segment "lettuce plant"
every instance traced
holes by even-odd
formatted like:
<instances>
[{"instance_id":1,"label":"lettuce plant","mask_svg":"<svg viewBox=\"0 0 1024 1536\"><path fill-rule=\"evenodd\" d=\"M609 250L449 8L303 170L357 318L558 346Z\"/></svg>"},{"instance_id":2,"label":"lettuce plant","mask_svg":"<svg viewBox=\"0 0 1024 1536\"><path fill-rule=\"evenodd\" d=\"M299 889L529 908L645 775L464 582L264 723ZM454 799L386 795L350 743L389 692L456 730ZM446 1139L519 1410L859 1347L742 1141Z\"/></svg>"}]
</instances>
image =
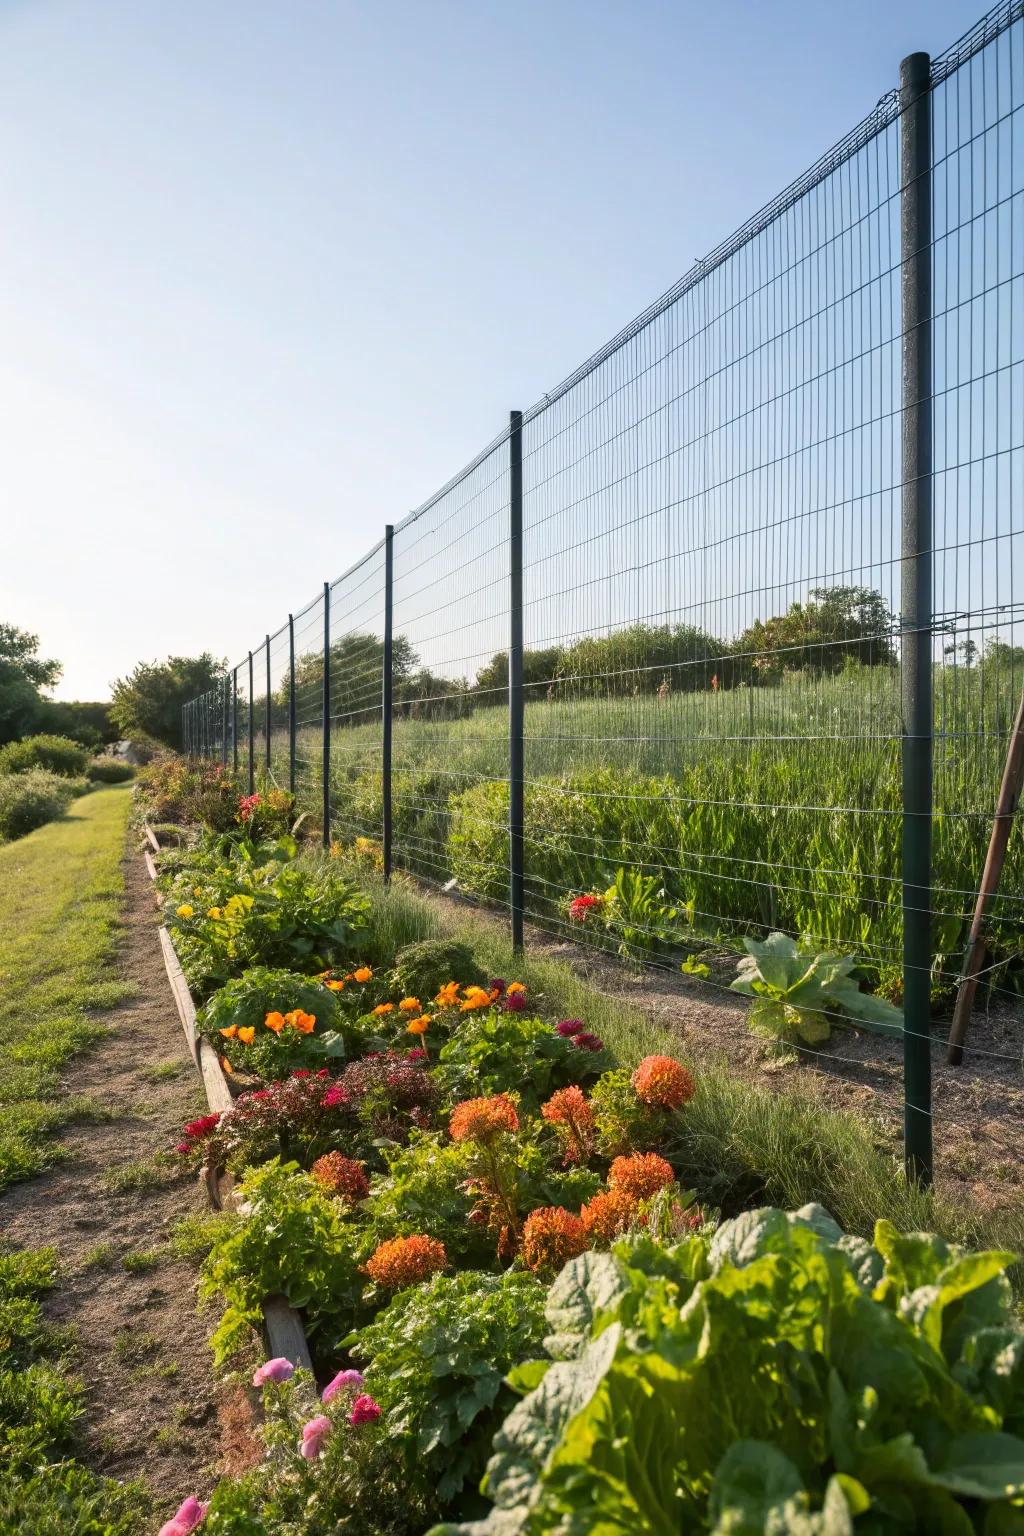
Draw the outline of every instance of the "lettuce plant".
<instances>
[{"instance_id":1,"label":"lettuce plant","mask_svg":"<svg viewBox=\"0 0 1024 1536\"><path fill-rule=\"evenodd\" d=\"M817 1044L829 1038L830 1019L842 1014L876 1032L902 1037L902 1013L884 999L861 992L853 975L857 957L815 951L776 931L763 941L743 939L748 953L742 960L730 989L755 999L747 1018L753 1032L797 1044Z\"/></svg>"}]
</instances>

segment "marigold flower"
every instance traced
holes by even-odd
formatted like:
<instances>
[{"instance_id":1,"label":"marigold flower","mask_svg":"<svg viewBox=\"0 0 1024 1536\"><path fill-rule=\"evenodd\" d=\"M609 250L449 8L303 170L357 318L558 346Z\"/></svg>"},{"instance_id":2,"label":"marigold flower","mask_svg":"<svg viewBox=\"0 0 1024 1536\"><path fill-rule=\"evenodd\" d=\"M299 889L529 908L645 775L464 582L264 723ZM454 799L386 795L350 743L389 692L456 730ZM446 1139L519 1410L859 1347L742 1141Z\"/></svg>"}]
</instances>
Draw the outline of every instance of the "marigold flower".
<instances>
[{"instance_id":1,"label":"marigold flower","mask_svg":"<svg viewBox=\"0 0 1024 1536\"><path fill-rule=\"evenodd\" d=\"M160 1529L159 1536L189 1536L204 1520L209 1506L208 1502L202 1502L191 1495L182 1502L174 1517L163 1524Z\"/></svg>"},{"instance_id":2,"label":"marigold flower","mask_svg":"<svg viewBox=\"0 0 1024 1536\"><path fill-rule=\"evenodd\" d=\"M419 1014L421 1011L421 1004L419 999L414 997L406 997L398 1004L401 1011Z\"/></svg>"},{"instance_id":3,"label":"marigold flower","mask_svg":"<svg viewBox=\"0 0 1024 1536\"><path fill-rule=\"evenodd\" d=\"M692 1076L679 1062L666 1056L652 1055L643 1059L631 1077L631 1083L638 1098L645 1104L667 1110L675 1110L694 1096L695 1088Z\"/></svg>"},{"instance_id":4,"label":"marigold flower","mask_svg":"<svg viewBox=\"0 0 1024 1536\"><path fill-rule=\"evenodd\" d=\"M603 897L588 894L584 894L571 901L568 909L568 913L571 920L579 922L585 921L591 912L602 908L604 904Z\"/></svg>"},{"instance_id":5,"label":"marigold flower","mask_svg":"<svg viewBox=\"0 0 1024 1536\"><path fill-rule=\"evenodd\" d=\"M253 1043L255 1032L255 1028L251 1026L238 1027L237 1034L237 1038L244 1044L248 1045Z\"/></svg>"},{"instance_id":6,"label":"marigold flower","mask_svg":"<svg viewBox=\"0 0 1024 1536\"><path fill-rule=\"evenodd\" d=\"M219 1033L226 1039L232 1039L236 1037L238 1033L238 1027L236 1023L229 1026L220 1028Z\"/></svg>"},{"instance_id":7,"label":"marigold flower","mask_svg":"<svg viewBox=\"0 0 1024 1536\"><path fill-rule=\"evenodd\" d=\"M220 920L222 917L222 909L215 906L207 910L207 918L215 920Z\"/></svg>"},{"instance_id":8,"label":"marigold flower","mask_svg":"<svg viewBox=\"0 0 1024 1536\"><path fill-rule=\"evenodd\" d=\"M406 1032L416 1035L422 1035L427 1031L432 1021L429 1016L423 1016L413 1020L406 1026Z\"/></svg>"},{"instance_id":9,"label":"marigold flower","mask_svg":"<svg viewBox=\"0 0 1024 1536\"><path fill-rule=\"evenodd\" d=\"M549 1207L536 1209L528 1216L523 1229L522 1258L531 1270L550 1273L584 1251L587 1245L587 1238L581 1218L561 1207Z\"/></svg>"},{"instance_id":10,"label":"marigold flower","mask_svg":"<svg viewBox=\"0 0 1024 1536\"><path fill-rule=\"evenodd\" d=\"M295 1009L284 1015L285 1023L303 1034L311 1034L316 1024L316 1016L305 1012L300 1009Z\"/></svg>"},{"instance_id":11,"label":"marigold flower","mask_svg":"<svg viewBox=\"0 0 1024 1536\"><path fill-rule=\"evenodd\" d=\"M194 909L192 905L186 903L176 907L176 915L181 918L186 919L193 917L194 913Z\"/></svg>"},{"instance_id":12,"label":"marigold flower","mask_svg":"<svg viewBox=\"0 0 1024 1536\"><path fill-rule=\"evenodd\" d=\"M280 1384L288 1380L293 1376L295 1367L286 1357L275 1357L256 1369L252 1379L253 1386L259 1388L270 1382Z\"/></svg>"},{"instance_id":13,"label":"marigold flower","mask_svg":"<svg viewBox=\"0 0 1024 1536\"><path fill-rule=\"evenodd\" d=\"M597 1192L579 1213L589 1243L609 1243L622 1234L632 1223L640 1218L638 1203L635 1197L625 1189L615 1188L607 1191Z\"/></svg>"},{"instance_id":14,"label":"marigold flower","mask_svg":"<svg viewBox=\"0 0 1024 1536\"><path fill-rule=\"evenodd\" d=\"M264 1021L265 1026L276 1034L280 1034L285 1025L285 1018L279 1011L271 1011L266 1014Z\"/></svg>"},{"instance_id":15,"label":"marigold flower","mask_svg":"<svg viewBox=\"0 0 1024 1536\"><path fill-rule=\"evenodd\" d=\"M312 1460L317 1459L321 1451L323 1442L331 1432L333 1428L332 1420L326 1415L318 1415L303 1426L300 1453L305 1459Z\"/></svg>"},{"instance_id":16,"label":"marigold flower","mask_svg":"<svg viewBox=\"0 0 1024 1536\"><path fill-rule=\"evenodd\" d=\"M341 993L344 989L346 983L342 980L336 980L332 979L325 982L326 988L336 993Z\"/></svg>"},{"instance_id":17,"label":"marigold flower","mask_svg":"<svg viewBox=\"0 0 1024 1536\"><path fill-rule=\"evenodd\" d=\"M341 1391L362 1388L365 1379L360 1371L353 1369L346 1369L338 1372L324 1389L321 1395L321 1399L326 1405Z\"/></svg>"},{"instance_id":18,"label":"marigold flower","mask_svg":"<svg viewBox=\"0 0 1024 1536\"><path fill-rule=\"evenodd\" d=\"M373 973L371 967L363 966L356 969L352 974L352 979L358 983L363 984L368 982L372 979Z\"/></svg>"},{"instance_id":19,"label":"marigold flower","mask_svg":"<svg viewBox=\"0 0 1024 1536\"><path fill-rule=\"evenodd\" d=\"M675 1176L670 1164L656 1153L637 1153L632 1155L615 1157L610 1167L608 1181L611 1188L624 1190L638 1200L647 1199L674 1182Z\"/></svg>"},{"instance_id":20,"label":"marigold flower","mask_svg":"<svg viewBox=\"0 0 1024 1536\"><path fill-rule=\"evenodd\" d=\"M353 1204L366 1198L369 1194L369 1183L362 1162L344 1156L339 1152L335 1151L320 1157L314 1162L310 1171L313 1179L331 1194L345 1199Z\"/></svg>"},{"instance_id":21,"label":"marigold flower","mask_svg":"<svg viewBox=\"0 0 1024 1536\"><path fill-rule=\"evenodd\" d=\"M229 1060L222 1053L219 1057L219 1063L223 1072L224 1072L228 1075L234 1075L234 1070Z\"/></svg>"},{"instance_id":22,"label":"marigold flower","mask_svg":"<svg viewBox=\"0 0 1024 1536\"><path fill-rule=\"evenodd\" d=\"M391 1002L385 1002L374 1007L371 1011L373 1015L379 1017L384 1016L394 1011L394 1004Z\"/></svg>"},{"instance_id":23,"label":"marigold flower","mask_svg":"<svg viewBox=\"0 0 1024 1536\"><path fill-rule=\"evenodd\" d=\"M379 1245L365 1266L367 1274L374 1283L385 1290L401 1290L428 1278L443 1269L448 1261L443 1243L423 1234L388 1240Z\"/></svg>"},{"instance_id":24,"label":"marigold flower","mask_svg":"<svg viewBox=\"0 0 1024 1536\"><path fill-rule=\"evenodd\" d=\"M508 984L505 990L508 995L525 994L527 990L525 984L517 981Z\"/></svg>"},{"instance_id":25,"label":"marigold flower","mask_svg":"<svg viewBox=\"0 0 1024 1536\"><path fill-rule=\"evenodd\" d=\"M449 1131L453 1142L470 1141L486 1144L502 1133L516 1133L519 1128L519 1121L515 1106L507 1094L502 1094L463 1101L452 1110L449 1123Z\"/></svg>"},{"instance_id":26,"label":"marigold flower","mask_svg":"<svg viewBox=\"0 0 1024 1536\"><path fill-rule=\"evenodd\" d=\"M374 1423L380 1418L382 1410L372 1397L366 1394L362 1394L356 1399L349 1417L349 1422L354 1428L366 1423Z\"/></svg>"},{"instance_id":27,"label":"marigold flower","mask_svg":"<svg viewBox=\"0 0 1024 1536\"><path fill-rule=\"evenodd\" d=\"M471 986L464 989L464 999L460 1006L460 1011L467 1012L491 1006L495 999L493 995L478 986Z\"/></svg>"},{"instance_id":28,"label":"marigold flower","mask_svg":"<svg viewBox=\"0 0 1024 1536\"><path fill-rule=\"evenodd\" d=\"M456 981L452 980L441 986L434 1000L440 1007L451 1007L458 1003L460 990L459 985Z\"/></svg>"}]
</instances>

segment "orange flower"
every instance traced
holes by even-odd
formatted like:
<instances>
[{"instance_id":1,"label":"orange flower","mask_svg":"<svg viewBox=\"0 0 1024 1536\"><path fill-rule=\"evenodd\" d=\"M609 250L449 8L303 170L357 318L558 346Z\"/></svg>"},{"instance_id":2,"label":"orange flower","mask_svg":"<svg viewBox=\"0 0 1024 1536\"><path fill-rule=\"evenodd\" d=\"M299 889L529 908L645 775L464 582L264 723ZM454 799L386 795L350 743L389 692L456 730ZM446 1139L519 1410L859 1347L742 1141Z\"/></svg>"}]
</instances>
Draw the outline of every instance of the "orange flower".
<instances>
[{"instance_id":1,"label":"orange flower","mask_svg":"<svg viewBox=\"0 0 1024 1536\"><path fill-rule=\"evenodd\" d=\"M369 1194L369 1183L362 1162L344 1157L341 1153L334 1151L321 1157L314 1162L310 1171L313 1178L331 1194L345 1199L353 1204L366 1198Z\"/></svg>"},{"instance_id":2,"label":"orange flower","mask_svg":"<svg viewBox=\"0 0 1024 1536\"><path fill-rule=\"evenodd\" d=\"M419 999L414 997L406 997L399 1003L399 1007L402 1011L411 1012L418 1014L421 1012L421 1004Z\"/></svg>"},{"instance_id":3,"label":"orange flower","mask_svg":"<svg viewBox=\"0 0 1024 1536\"><path fill-rule=\"evenodd\" d=\"M338 994L344 990L345 984L344 980L329 980L325 982L326 988Z\"/></svg>"},{"instance_id":4,"label":"orange flower","mask_svg":"<svg viewBox=\"0 0 1024 1536\"><path fill-rule=\"evenodd\" d=\"M580 1214L585 1233L590 1243L609 1243L622 1234L633 1221L641 1220L637 1199L623 1188L598 1192L581 1210Z\"/></svg>"},{"instance_id":5,"label":"orange flower","mask_svg":"<svg viewBox=\"0 0 1024 1536\"><path fill-rule=\"evenodd\" d=\"M376 1016L383 1016L388 1014L394 1010L394 1004L390 1002L386 1002L375 1006L372 1010L372 1014Z\"/></svg>"},{"instance_id":6,"label":"orange flower","mask_svg":"<svg viewBox=\"0 0 1024 1536\"><path fill-rule=\"evenodd\" d=\"M232 1039L236 1037L238 1033L238 1027L236 1023L230 1026L222 1028L219 1031L225 1039Z\"/></svg>"},{"instance_id":7,"label":"orange flower","mask_svg":"<svg viewBox=\"0 0 1024 1536\"><path fill-rule=\"evenodd\" d=\"M483 1008L490 1007L496 997L479 986L471 986L464 989L464 1000L460 1006L460 1011L467 1012Z\"/></svg>"},{"instance_id":8,"label":"orange flower","mask_svg":"<svg viewBox=\"0 0 1024 1536\"><path fill-rule=\"evenodd\" d=\"M469 1141L487 1144L503 1133L515 1133L520 1127L515 1105L506 1093L494 1096L477 1098L459 1103L452 1111L449 1124L449 1131L453 1141Z\"/></svg>"},{"instance_id":9,"label":"orange flower","mask_svg":"<svg viewBox=\"0 0 1024 1536\"><path fill-rule=\"evenodd\" d=\"M427 1016L423 1016L413 1020L407 1026L407 1032L416 1035L423 1035L427 1031L432 1020Z\"/></svg>"},{"instance_id":10,"label":"orange flower","mask_svg":"<svg viewBox=\"0 0 1024 1536\"><path fill-rule=\"evenodd\" d=\"M673 1183L675 1176L670 1164L656 1153L638 1153L627 1156L619 1156L613 1160L609 1173L609 1183L612 1188L622 1190L638 1200L649 1199L661 1189Z\"/></svg>"},{"instance_id":11,"label":"orange flower","mask_svg":"<svg viewBox=\"0 0 1024 1536\"><path fill-rule=\"evenodd\" d=\"M253 1043L255 1032L255 1027L247 1026L249 1027L239 1027L237 1031L237 1038L244 1044L248 1045Z\"/></svg>"},{"instance_id":12,"label":"orange flower","mask_svg":"<svg viewBox=\"0 0 1024 1536\"><path fill-rule=\"evenodd\" d=\"M424 1235L414 1235L409 1237L392 1239L380 1244L365 1266L366 1272L374 1283L383 1289L397 1291L418 1283L443 1269L447 1263L447 1256L443 1243Z\"/></svg>"},{"instance_id":13,"label":"orange flower","mask_svg":"<svg viewBox=\"0 0 1024 1536\"><path fill-rule=\"evenodd\" d=\"M566 1165L587 1163L593 1149L594 1114L591 1106L581 1088L575 1084L554 1093L541 1109L542 1118L555 1126L564 1149L564 1160Z\"/></svg>"},{"instance_id":14,"label":"orange flower","mask_svg":"<svg viewBox=\"0 0 1024 1536\"><path fill-rule=\"evenodd\" d=\"M637 1096L643 1103L666 1110L674 1110L691 1099L695 1091L695 1085L689 1072L677 1061L666 1056L652 1055L643 1059L632 1075L631 1082Z\"/></svg>"},{"instance_id":15,"label":"orange flower","mask_svg":"<svg viewBox=\"0 0 1024 1536\"><path fill-rule=\"evenodd\" d=\"M276 1034L280 1034L285 1024L284 1016L279 1012L273 1011L266 1014L264 1021L265 1026Z\"/></svg>"},{"instance_id":16,"label":"orange flower","mask_svg":"<svg viewBox=\"0 0 1024 1536\"><path fill-rule=\"evenodd\" d=\"M551 1273L584 1251L587 1245L587 1237L581 1218L561 1207L535 1209L527 1218L523 1231L522 1258L531 1270Z\"/></svg>"},{"instance_id":17,"label":"orange flower","mask_svg":"<svg viewBox=\"0 0 1024 1536\"><path fill-rule=\"evenodd\" d=\"M373 973L371 968L364 966L355 970L351 978L358 983L363 984L368 982L372 979Z\"/></svg>"},{"instance_id":18,"label":"orange flower","mask_svg":"<svg viewBox=\"0 0 1024 1536\"><path fill-rule=\"evenodd\" d=\"M459 1002L459 984L454 981L450 981L441 987L434 1001L440 1006L445 1007L453 1006Z\"/></svg>"},{"instance_id":19,"label":"orange flower","mask_svg":"<svg viewBox=\"0 0 1024 1536\"><path fill-rule=\"evenodd\" d=\"M221 1055L219 1058L219 1064L224 1072L229 1075L233 1075L233 1069L230 1063L225 1056Z\"/></svg>"},{"instance_id":20,"label":"orange flower","mask_svg":"<svg viewBox=\"0 0 1024 1536\"><path fill-rule=\"evenodd\" d=\"M297 1009L290 1012L284 1016L285 1022L302 1034L311 1034L316 1024L316 1016Z\"/></svg>"},{"instance_id":21,"label":"orange flower","mask_svg":"<svg viewBox=\"0 0 1024 1536\"><path fill-rule=\"evenodd\" d=\"M332 974L331 969L327 969L317 975L316 979L322 981L326 981L331 978Z\"/></svg>"},{"instance_id":22,"label":"orange flower","mask_svg":"<svg viewBox=\"0 0 1024 1536\"><path fill-rule=\"evenodd\" d=\"M518 993L526 994L526 985L517 981L508 984L506 991L507 995L514 995Z\"/></svg>"}]
</instances>

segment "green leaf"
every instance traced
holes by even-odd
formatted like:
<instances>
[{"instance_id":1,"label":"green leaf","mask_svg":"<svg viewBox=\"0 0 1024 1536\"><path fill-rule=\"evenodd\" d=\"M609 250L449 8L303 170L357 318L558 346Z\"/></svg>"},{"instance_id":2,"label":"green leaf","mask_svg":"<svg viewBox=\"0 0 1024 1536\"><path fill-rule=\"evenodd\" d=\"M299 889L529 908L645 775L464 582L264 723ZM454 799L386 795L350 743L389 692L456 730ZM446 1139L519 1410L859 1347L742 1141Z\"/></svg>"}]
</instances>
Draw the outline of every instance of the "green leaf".
<instances>
[{"instance_id":1,"label":"green leaf","mask_svg":"<svg viewBox=\"0 0 1024 1536\"><path fill-rule=\"evenodd\" d=\"M587 1252L566 1264L550 1289L545 1306L545 1315L552 1332L544 1341L545 1350L555 1359L570 1359L579 1356L590 1337L595 1320L601 1312L610 1312L629 1289L629 1283L616 1259L608 1253Z\"/></svg>"}]
</instances>

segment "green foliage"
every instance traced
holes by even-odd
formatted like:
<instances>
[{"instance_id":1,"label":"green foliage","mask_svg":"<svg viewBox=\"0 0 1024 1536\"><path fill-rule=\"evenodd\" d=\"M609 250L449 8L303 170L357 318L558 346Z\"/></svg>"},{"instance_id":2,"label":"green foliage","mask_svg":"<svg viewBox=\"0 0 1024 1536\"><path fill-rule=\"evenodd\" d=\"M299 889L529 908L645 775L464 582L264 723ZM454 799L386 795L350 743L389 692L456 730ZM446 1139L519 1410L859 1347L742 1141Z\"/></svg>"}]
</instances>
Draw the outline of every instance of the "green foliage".
<instances>
[{"instance_id":1,"label":"green foliage","mask_svg":"<svg viewBox=\"0 0 1024 1536\"><path fill-rule=\"evenodd\" d=\"M33 769L20 774L0 774L0 840L18 838L62 816L75 795L75 782L42 769Z\"/></svg>"},{"instance_id":2,"label":"green foliage","mask_svg":"<svg viewBox=\"0 0 1024 1536\"><path fill-rule=\"evenodd\" d=\"M650 956L665 952L678 945L681 927L687 916L668 901L662 878L630 867L621 867L616 870L614 881L605 892L601 913L606 929L619 940L619 953L625 958L641 954Z\"/></svg>"},{"instance_id":3,"label":"green foliage","mask_svg":"<svg viewBox=\"0 0 1024 1536\"><path fill-rule=\"evenodd\" d=\"M38 656L39 637L0 621L0 743L13 741L35 728L43 705L42 691L52 688L59 680L62 669L60 663L54 660L44 660Z\"/></svg>"},{"instance_id":4,"label":"green foliage","mask_svg":"<svg viewBox=\"0 0 1024 1536\"><path fill-rule=\"evenodd\" d=\"M608 1159L634 1151L648 1151L659 1147L665 1139L667 1127L665 1114L641 1103L632 1087L630 1071L623 1069L614 1069L603 1073L591 1091L591 1101L597 1129L599 1148Z\"/></svg>"},{"instance_id":5,"label":"green foliage","mask_svg":"<svg viewBox=\"0 0 1024 1536\"><path fill-rule=\"evenodd\" d=\"M345 1023L338 998L315 977L292 971L254 965L218 989L197 1013L200 1031L220 1050L225 1044L219 1031L233 1027L254 1028L257 1034L250 1046L232 1040L232 1053L236 1064L262 1077L280 1078L296 1068L321 1063L320 1037L330 1031L335 1038L333 1055L348 1054L361 1038L355 1030L342 1028ZM316 1033L307 1036L289 1028L276 1034L263 1024L268 1012L287 1013L297 1009L316 1017Z\"/></svg>"},{"instance_id":6,"label":"green foliage","mask_svg":"<svg viewBox=\"0 0 1024 1536\"><path fill-rule=\"evenodd\" d=\"M35 729L70 738L93 751L118 740L118 732L111 719L109 701L71 701L42 699L35 722Z\"/></svg>"},{"instance_id":7,"label":"green foliage","mask_svg":"<svg viewBox=\"0 0 1024 1536\"><path fill-rule=\"evenodd\" d=\"M135 775L135 769L131 764L112 757L97 757L88 763L86 770L87 777L94 783L115 784L131 781Z\"/></svg>"},{"instance_id":8,"label":"green foliage","mask_svg":"<svg viewBox=\"0 0 1024 1536\"><path fill-rule=\"evenodd\" d=\"M465 1271L453 1276L441 1275L398 1294L373 1322L345 1341L358 1362L366 1362L366 1388L384 1410L393 1455L400 1463L414 1497L427 1500L434 1488L440 1505L447 1505L480 1481L493 1434L515 1397L503 1382L509 1369L537 1352L544 1334L544 1287L534 1276L514 1271L496 1275Z\"/></svg>"},{"instance_id":9,"label":"green foliage","mask_svg":"<svg viewBox=\"0 0 1024 1536\"><path fill-rule=\"evenodd\" d=\"M442 1241L451 1262L476 1267L493 1261L494 1244L485 1230L467 1220L474 1201L465 1187L471 1171L472 1149L467 1143L454 1143L437 1133L413 1132L406 1147L385 1147L386 1174L373 1180L370 1198L361 1214L376 1244L394 1237L422 1233Z\"/></svg>"},{"instance_id":10,"label":"green foliage","mask_svg":"<svg viewBox=\"0 0 1024 1536\"><path fill-rule=\"evenodd\" d=\"M8 744L0 749L0 774L7 773L13 774L24 773L34 768L40 768L65 777L75 777L84 773L90 760L90 753L80 744L65 737L49 735L36 735Z\"/></svg>"},{"instance_id":11,"label":"green foliage","mask_svg":"<svg viewBox=\"0 0 1024 1536\"><path fill-rule=\"evenodd\" d=\"M139 663L129 674L113 683L110 717L124 738L144 736L176 749L182 748L182 706L196 697L218 687L223 676L225 664L206 652L196 658L172 656L161 662Z\"/></svg>"},{"instance_id":12,"label":"green foliage","mask_svg":"<svg viewBox=\"0 0 1024 1536\"><path fill-rule=\"evenodd\" d=\"M307 1331L313 1338L327 1328L336 1335L349 1330L358 1317L362 1284L342 1208L295 1164L274 1159L248 1172L240 1184L240 1197L247 1207L246 1220L219 1234L203 1266L200 1293L206 1297L219 1293L228 1304L212 1339L216 1363L223 1363L248 1343L252 1329L260 1327L262 1300L277 1293L304 1312Z\"/></svg>"},{"instance_id":13,"label":"green foliage","mask_svg":"<svg viewBox=\"0 0 1024 1536\"><path fill-rule=\"evenodd\" d=\"M390 979L395 990L403 996L415 996L427 1004L447 982L454 980L464 986L482 984L486 978L480 968L469 945L454 940L428 939L411 944L400 950L396 956Z\"/></svg>"},{"instance_id":14,"label":"green foliage","mask_svg":"<svg viewBox=\"0 0 1024 1536\"><path fill-rule=\"evenodd\" d=\"M1014 1318L1004 1271L1010 1254L964 1254L932 1236L901 1236L881 1222L873 1244L844 1236L826 1212L813 1205L791 1215L767 1208L725 1223L710 1244L698 1236L666 1252L645 1238L570 1262L549 1294L548 1313L555 1364L528 1366L510 1378L529 1390L497 1434L485 1484L496 1510L479 1525L438 1527L433 1536L536 1536L556 1529L669 1536L686 1509L691 1527L743 1533L784 1530L821 1534L859 1529L890 1532L971 1531L986 1513L985 1530L1013 1530L1013 1505L1024 1489L1024 1332Z\"/></svg>"},{"instance_id":15,"label":"green foliage","mask_svg":"<svg viewBox=\"0 0 1024 1536\"><path fill-rule=\"evenodd\" d=\"M438 1077L444 1094L451 1102L505 1092L521 1094L526 1109L535 1110L540 1100L547 1098L555 1089L596 1076L607 1063L602 1053L582 1050L557 1034L550 1024L526 1013L483 1010L467 1015L439 1053Z\"/></svg>"},{"instance_id":16,"label":"green foliage","mask_svg":"<svg viewBox=\"0 0 1024 1536\"><path fill-rule=\"evenodd\" d=\"M744 939L747 954L730 989L756 999L748 1014L748 1024L755 1033L798 1044L816 1044L829 1038L831 1021L841 1014L879 1033L902 1037L902 1013L885 1000L862 992L851 975L857 963L856 957L822 953L777 931L763 941Z\"/></svg>"}]
</instances>

